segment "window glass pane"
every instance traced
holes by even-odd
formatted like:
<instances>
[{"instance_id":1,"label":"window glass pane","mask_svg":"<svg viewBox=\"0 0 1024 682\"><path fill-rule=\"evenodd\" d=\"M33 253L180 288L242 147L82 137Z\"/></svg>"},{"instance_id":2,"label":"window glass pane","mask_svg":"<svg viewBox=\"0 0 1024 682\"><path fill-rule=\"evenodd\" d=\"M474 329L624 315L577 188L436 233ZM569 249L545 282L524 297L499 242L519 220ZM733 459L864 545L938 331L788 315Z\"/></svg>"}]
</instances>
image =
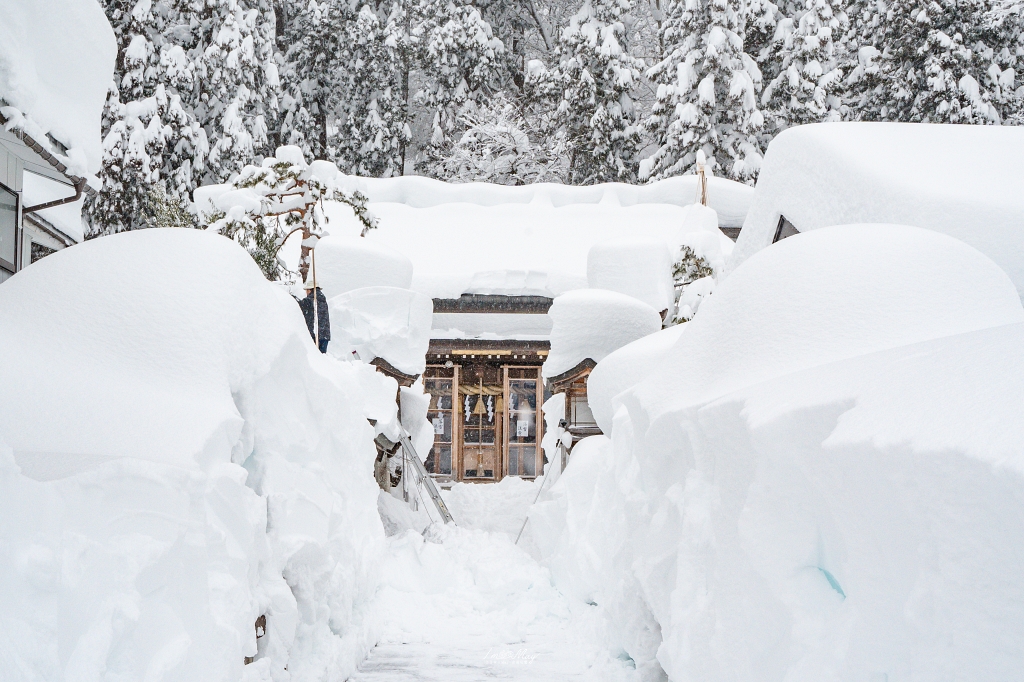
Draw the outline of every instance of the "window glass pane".
<instances>
[{"instance_id":1,"label":"window glass pane","mask_svg":"<svg viewBox=\"0 0 1024 682\"><path fill-rule=\"evenodd\" d=\"M15 194L5 189L0 186L0 258L12 266L15 262L17 227L17 198Z\"/></svg>"}]
</instances>

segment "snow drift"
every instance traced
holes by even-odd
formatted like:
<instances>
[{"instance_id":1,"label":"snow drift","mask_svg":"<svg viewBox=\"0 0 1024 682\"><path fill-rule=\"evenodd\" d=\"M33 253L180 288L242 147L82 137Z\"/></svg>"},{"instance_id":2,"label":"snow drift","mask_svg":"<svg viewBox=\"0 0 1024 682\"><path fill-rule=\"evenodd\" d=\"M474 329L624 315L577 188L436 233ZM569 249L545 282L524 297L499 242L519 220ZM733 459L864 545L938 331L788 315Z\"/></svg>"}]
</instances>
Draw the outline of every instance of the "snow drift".
<instances>
[{"instance_id":1,"label":"snow drift","mask_svg":"<svg viewBox=\"0 0 1024 682\"><path fill-rule=\"evenodd\" d=\"M1024 298L1024 192L1024 130L1017 126L985 126L889 123L824 123L790 128L773 139L767 151L748 214L728 267L733 268L771 244L782 215L801 232L838 224L861 223L893 223L913 225L951 235L977 248L1009 274L1020 295Z\"/></svg>"},{"instance_id":2,"label":"snow drift","mask_svg":"<svg viewBox=\"0 0 1024 682\"><path fill-rule=\"evenodd\" d=\"M732 274L672 343L666 331L614 353L593 370L591 396L603 428L612 414L612 434L581 441L562 476L530 516L534 542L561 589L604 606L618 631L618 644L649 680L665 672L673 680L860 680L1009 679L1024 665L1024 593L1015 580L1024 554L1024 401L1024 313L1011 281L989 260L965 244L935 232L899 226L846 226L792 237L751 257Z\"/></svg>"},{"instance_id":3,"label":"snow drift","mask_svg":"<svg viewBox=\"0 0 1024 682\"><path fill-rule=\"evenodd\" d=\"M101 159L100 118L113 73L117 49L115 37L100 5L92 0L16 0L3 2L3 20L0 24L0 98L8 105L2 113L17 126L22 128L40 144L47 145L46 133L50 133L68 147L69 167L72 173L85 175L99 171Z\"/></svg>"},{"instance_id":4,"label":"snow drift","mask_svg":"<svg viewBox=\"0 0 1024 682\"><path fill-rule=\"evenodd\" d=\"M193 230L155 229L104 237L49 256L0 286L0 355L19 360L0 365L0 370L0 503L0 670L4 679L176 679L201 680L314 678L329 670L344 677L372 645L372 623L363 609L374 588L384 536L376 508L372 416L381 428L395 428L395 383L360 363L339 363L315 351L295 301L265 278L245 251L224 237ZM266 634L257 641L254 621L265 614Z\"/></svg>"},{"instance_id":5,"label":"snow drift","mask_svg":"<svg viewBox=\"0 0 1024 682\"><path fill-rule=\"evenodd\" d=\"M674 296L672 272L673 255L665 241L646 241L621 238L602 242L591 247L587 260L588 287L619 292L633 297L645 303L658 312L669 310L674 305Z\"/></svg>"}]
</instances>

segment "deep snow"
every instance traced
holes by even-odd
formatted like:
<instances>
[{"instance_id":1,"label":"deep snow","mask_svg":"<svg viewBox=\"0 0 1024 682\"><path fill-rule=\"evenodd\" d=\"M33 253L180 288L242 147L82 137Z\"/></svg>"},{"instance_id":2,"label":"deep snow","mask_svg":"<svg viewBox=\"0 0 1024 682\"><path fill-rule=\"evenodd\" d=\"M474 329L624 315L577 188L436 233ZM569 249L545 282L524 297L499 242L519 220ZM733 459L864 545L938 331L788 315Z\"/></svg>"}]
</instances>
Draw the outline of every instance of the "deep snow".
<instances>
[{"instance_id":1,"label":"deep snow","mask_svg":"<svg viewBox=\"0 0 1024 682\"><path fill-rule=\"evenodd\" d=\"M374 429L396 429L396 384L362 363L339 363L316 352L295 301L279 286L269 283L246 252L224 237L188 229L154 229L103 237L54 254L13 276L0 290L0 384L0 512L0 669L5 680L110 679L283 679L308 678L350 672L376 639L366 607L375 591L385 545L372 470ZM266 614L267 630L258 647L253 623Z\"/></svg>"},{"instance_id":2,"label":"deep snow","mask_svg":"<svg viewBox=\"0 0 1024 682\"><path fill-rule=\"evenodd\" d=\"M1016 580L1023 557L1024 444L1024 310L1008 277L992 262L965 244L932 231L898 226L845 226L794 236L753 256L728 277L693 321L615 352L592 372L594 411L604 426L613 418L610 436L591 437L576 446L567 469L530 516L534 543L557 586L569 596L594 601L606 609L616 640L652 680L663 670L672 680L877 680L1012 679L1024 664L1024 593Z\"/></svg>"}]
</instances>

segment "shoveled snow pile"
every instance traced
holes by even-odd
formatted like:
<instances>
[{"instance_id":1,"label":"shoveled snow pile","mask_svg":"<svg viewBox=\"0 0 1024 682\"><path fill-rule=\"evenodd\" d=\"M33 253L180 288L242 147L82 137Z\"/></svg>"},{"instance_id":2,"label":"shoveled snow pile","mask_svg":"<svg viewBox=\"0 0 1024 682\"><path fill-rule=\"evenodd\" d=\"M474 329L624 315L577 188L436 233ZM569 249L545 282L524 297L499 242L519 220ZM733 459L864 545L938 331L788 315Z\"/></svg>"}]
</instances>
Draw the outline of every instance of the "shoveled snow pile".
<instances>
[{"instance_id":1,"label":"shoveled snow pile","mask_svg":"<svg viewBox=\"0 0 1024 682\"><path fill-rule=\"evenodd\" d=\"M792 237L753 256L729 276L672 343L668 331L626 347L597 365L590 379L594 411L607 433L578 443L561 478L531 514L531 536L560 590L604 606L620 643L650 680L663 668L671 680L859 680L1012 679L1024 664L1024 596L1016 580L1024 554L1024 400L1024 312L1011 281L994 263L958 240L924 229L889 225L831 227Z\"/></svg>"},{"instance_id":2,"label":"shoveled snow pile","mask_svg":"<svg viewBox=\"0 0 1024 682\"><path fill-rule=\"evenodd\" d=\"M368 363L379 357L406 374L419 375L424 371L432 321L433 303L426 297L410 290L384 286L376 286L352 290L329 299L331 336L328 353L346 360L358 359Z\"/></svg>"},{"instance_id":3,"label":"shoveled snow pile","mask_svg":"<svg viewBox=\"0 0 1024 682\"><path fill-rule=\"evenodd\" d=\"M49 256L0 286L0 356L19 360L0 364L0 369L0 517L0 677L6 680L107 679L219 680L345 678L374 642L373 623L364 609L374 591L384 545L373 474L372 416L380 429L396 430L395 382L358 363L340 363L315 351L295 301L265 278L246 252L224 237L193 230L155 229L104 237ZM265 614L267 631L259 640L253 623Z\"/></svg>"},{"instance_id":4,"label":"shoveled snow pile","mask_svg":"<svg viewBox=\"0 0 1024 682\"><path fill-rule=\"evenodd\" d=\"M767 151L748 214L729 265L731 269L772 243L782 215L801 233L832 225L856 223L894 223L912 225L948 234L977 248L1006 271L1024 298L1024 191L1024 129L1018 126L981 126L891 123L824 123L790 128L773 139Z\"/></svg>"},{"instance_id":5,"label":"shoveled snow pile","mask_svg":"<svg viewBox=\"0 0 1024 682\"><path fill-rule=\"evenodd\" d=\"M582 361L588 359L599 361L618 348L659 330L662 322L659 313L642 301L622 293L598 289L582 289L564 294L555 299L548 313L552 321L550 353L543 366L542 375L546 378L554 377L574 367Z\"/></svg>"},{"instance_id":6,"label":"shoveled snow pile","mask_svg":"<svg viewBox=\"0 0 1024 682\"><path fill-rule=\"evenodd\" d=\"M82 175L98 172L101 160L100 119L113 72L117 49L115 37L100 5L93 0L7 0L2 7L3 20L0 24L0 98L7 104L0 113L11 122L7 125L23 129L43 146L48 145L46 134L50 134L68 147L67 164L73 174ZM60 150L50 149L51 153L58 154Z\"/></svg>"},{"instance_id":7,"label":"shoveled snow pile","mask_svg":"<svg viewBox=\"0 0 1024 682\"><path fill-rule=\"evenodd\" d=\"M669 310L674 302L674 295L672 273L673 255L665 241L646 241L621 238L599 243L590 248L587 261L588 284L590 288L610 290L631 296L647 304L657 311Z\"/></svg>"}]
</instances>

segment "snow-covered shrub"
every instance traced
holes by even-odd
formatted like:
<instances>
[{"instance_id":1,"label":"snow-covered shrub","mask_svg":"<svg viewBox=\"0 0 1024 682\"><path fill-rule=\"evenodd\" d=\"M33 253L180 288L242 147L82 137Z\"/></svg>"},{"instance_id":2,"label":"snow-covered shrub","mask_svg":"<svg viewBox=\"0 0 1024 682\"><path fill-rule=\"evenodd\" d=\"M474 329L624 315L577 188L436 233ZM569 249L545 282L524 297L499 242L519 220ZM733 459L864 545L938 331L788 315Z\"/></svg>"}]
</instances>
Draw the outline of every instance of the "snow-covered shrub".
<instances>
[{"instance_id":1,"label":"snow-covered shrub","mask_svg":"<svg viewBox=\"0 0 1024 682\"><path fill-rule=\"evenodd\" d=\"M0 369L0 508L0 669L5 680L71 678L210 680L346 678L376 640L365 607L375 590L385 538L376 510L377 489L372 476L375 429L396 428L395 383L361 364L335 362L315 350L295 300L266 280L246 252L225 238L201 230L151 229L109 236L54 253L0 286L0 349L21 361L0 364ZM265 614L267 631L259 640L253 623Z\"/></svg>"},{"instance_id":2,"label":"snow-covered shrub","mask_svg":"<svg viewBox=\"0 0 1024 682\"><path fill-rule=\"evenodd\" d=\"M588 380L592 409L605 433L577 455L530 518L533 539L560 589L603 605L624 651L655 680L660 666L670 679L818 680L823 679L1012 677L1024 662L1017 640L1023 635L1024 600L1015 588L1015 568L1024 558L1024 521L1018 511L1024 488L1024 430L1019 397L1024 391L1024 372L1017 360L1024 337L1024 309L1007 275L981 253L949 237L917 228L873 225L833 227L791 237L753 256L727 278L694 321L633 343L599 362Z\"/></svg>"}]
</instances>

